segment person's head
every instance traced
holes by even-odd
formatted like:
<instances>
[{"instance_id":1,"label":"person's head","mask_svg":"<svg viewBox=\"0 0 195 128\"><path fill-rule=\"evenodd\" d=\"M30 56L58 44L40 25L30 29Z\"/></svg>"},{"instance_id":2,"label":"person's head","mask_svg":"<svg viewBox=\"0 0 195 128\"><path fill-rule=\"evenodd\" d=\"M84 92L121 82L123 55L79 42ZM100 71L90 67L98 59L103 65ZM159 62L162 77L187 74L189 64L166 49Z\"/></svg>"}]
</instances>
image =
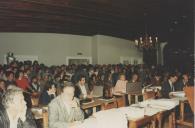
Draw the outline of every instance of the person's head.
<instances>
[{"instance_id":1,"label":"person's head","mask_svg":"<svg viewBox=\"0 0 195 128\"><path fill-rule=\"evenodd\" d=\"M26 109L27 109L22 90L14 85L10 85L12 86L9 86L5 94L2 99L2 104L5 108L5 109L10 111L11 113L11 114L15 115L19 115L20 119L23 121L25 121L26 113Z\"/></svg>"},{"instance_id":2,"label":"person's head","mask_svg":"<svg viewBox=\"0 0 195 128\"><path fill-rule=\"evenodd\" d=\"M38 81L36 76L33 76L31 80L32 83L37 83Z\"/></svg>"},{"instance_id":3,"label":"person's head","mask_svg":"<svg viewBox=\"0 0 195 128\"><path fill-rule=\"evenodd\" d=\"M178 76L175 74L173 73L169 75L169 81L172 81L170 82L174 83L178 80Z\"/></svg>"},{"instance_id":4,"label":"person's head","mask_svg":"<svg viewBox=\"0 0 195 128\"><path fill-rule=\"evenodd\" d=\"M127 80L126 79L126 78L124 74L120 74L120 75L119 79L123 81Z\"/></svg>"},{"instance_id":5,"label":"person's head","mask_svg":"<svg viewBox=\"0 0 195 128\"><path fill-rule=\"evenodd\" d=\"M189 77L188 74L183 74L182 77L184 82L187 83L189 81Z\"/></svg>"},{"instance_id":6,"label":"person's head","mask_svg":"<svg viewBox=\"0 0 195 128\"><path fill-rule=\"evenodd\" d=\"M14 80L14 73L12 71L8 71L6 74L7 80L12 81Z\"/></svg>"},{"instance_id":7,"label":"person's head","mask_svg":"<svg viewBox=\"0 0 195 128\"><path fill-rule=\"evenodd\" d=\"M20 79L24 77L24 72L20 70L21 71L16 72L16 76L15 74L16 79Z\"/></svg>"},{"instance_id":8,"label":"person's head","mask_svg":"<svg viewBox=\"0 0 195 128\"><path fill-rule=\"evenodd\" d=\"M55 93L56 89L55 85L53 83L49 83L45 85L44 90L46 91Z\"/></svg>"},{"instance_id":9,"label":"person's head","mask_svg":"<svg viewBox=\"0 0 195 128\"><path fill-rule=\"evenodd\" d=\"M62 94L61 94L66 101L72 101L74 97L74 93L75 89L73 85L72 87L72 84L69 82L65 82L63 87L62 90Z\"/></svg>"},{"instance_id":10,"label":"person's head","mask_svg":"<svg viewBox=\"0 0 195 128\"><path fill-rule=\"evenodd\" d=\"M154 77L156 81L160 81L161 77L159 74L155 74Z\"/></svg>"},{"instance_id":11,"label":"person's head","mask_svg":"<svg viewBox=\"0 0 195 128\"><path fill-rule=\"evenodd\" d=\"M6 89L5 85L5 81L2 79L0 79L0 90L5 90Z\"/></svg>"},{"instance_id":12,"label":"person's head","mask_svg":"<svg viewBox=\"0 0 195 128\"><path fill-rule=\"evenodd\" d=\"M137 82L138 80L138 74L134 73L132 76L132 81Z\"/></svg>"},{"instance_id":13,"label":"person's head","mask_svg":"<svg viewBox=\"0 0 195 128\"><path fill-rule=\"evenodd\" d=\"M82 76L82 74L79 78L79 84L81 85L85 85L85 76Z\"/></svg>"},{"instance_id":14,"label":"person's head","mask_svg":"<svg viewBox=\"0 0 195 128\"><path fill-rule=\"evenodd\" d=\"M44 81L48 81L49 79L49 77L46 73L44 76Z\"/></svg>"},{"instance_id":15,"label":"person's head","mask_svg":"<svg viewBox=\"0 0 195 128\"><path fill-rule=\"evenodd\" d=\"M96 80L96 76L97 75L93 74L91 75L91 79L95 81Z\"/></svg>"}]
</instances>

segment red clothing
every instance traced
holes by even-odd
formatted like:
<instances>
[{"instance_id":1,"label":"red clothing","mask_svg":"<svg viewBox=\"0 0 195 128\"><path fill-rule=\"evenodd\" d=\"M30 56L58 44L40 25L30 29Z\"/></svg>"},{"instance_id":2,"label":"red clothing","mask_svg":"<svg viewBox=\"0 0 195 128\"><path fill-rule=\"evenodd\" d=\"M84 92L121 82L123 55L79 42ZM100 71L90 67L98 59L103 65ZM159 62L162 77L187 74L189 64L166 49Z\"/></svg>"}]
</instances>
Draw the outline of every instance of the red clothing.
<instances>
[{"instance_id":1,"label":"red clothing","mask_svg":"<svg viewBox=\"0 0 195 128\"><path fill-rule=\"evenodd\" d=\"M22 80L17 79L16 82L18 87L23 88L21 89L26 90L28 88L29 84L27 79L25 78L20 79Z\"/></svg>"}]
</instances>

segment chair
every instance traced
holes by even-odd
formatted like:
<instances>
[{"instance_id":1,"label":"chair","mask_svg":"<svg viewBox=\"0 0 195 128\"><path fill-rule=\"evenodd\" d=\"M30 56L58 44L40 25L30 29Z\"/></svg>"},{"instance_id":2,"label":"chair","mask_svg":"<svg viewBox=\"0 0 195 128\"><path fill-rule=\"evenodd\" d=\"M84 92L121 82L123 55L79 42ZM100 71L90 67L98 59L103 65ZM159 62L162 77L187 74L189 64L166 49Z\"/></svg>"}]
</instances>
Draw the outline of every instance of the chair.
<instances>
[{"instance_id":1,"label":"chair","mask_svg":"<svg viewBox=\"0 0 195 128\"><path fill-rule=\"evenodd\" d=\"M190 105L191 109L193 112L194 114L194 94L195 88L193 87L185 87L184 90L185 93L188 101Z\"/></svg>"},{"instance_id":2,"label":"chair","mask_svg":"<svg viewBox=\"0 0 195 128\"><path fill-rule=\"evenodd\" d=\"M33 107L35 107L39 106L39 103L40 93L32 93L31 96L31 102Z\"/></svg>"},{"instance_id":3,"label":"chair","mask_svg":"<svg viewBox=\"0 0 195 128\"><path fill-rule=\"evenodd\" d=\"M120 107L125 107L126 105L126 99L125 95L121 95L123 96L117 96L116 99L118 109Z\"/></svg>"},{"instance_id":4,"label":"chair","mask_svg":"<svg viewBox=\"0 0 195 128\"><path fill-rule=\"evenodd\" d=\"M106 110L114 108L117 108L117 101L115 100L113 101L108 103L104 103L101 107L101 110Z\"/></svg>"},{"instance_id":5,"label":"chair","mask_svg":"<svg viewBox=\"0 0 195 128\"><path fill-rule=\"evenodd\" d=\"M44 108L42 109L43 111L43 128L48 128L49 127L48 122L48 108Z\"/></svg>"},{"instance_id":6,"label":"chair","mask_svg":"<svg viewBox=\"0 0 195 128\"><path fill-rule=\"evenodd\" d=\"M154 91L145 91L143 94L143 96L144 100L151 99L155 99L156 97L156 92Z\"/></svg>"}]
</instances>

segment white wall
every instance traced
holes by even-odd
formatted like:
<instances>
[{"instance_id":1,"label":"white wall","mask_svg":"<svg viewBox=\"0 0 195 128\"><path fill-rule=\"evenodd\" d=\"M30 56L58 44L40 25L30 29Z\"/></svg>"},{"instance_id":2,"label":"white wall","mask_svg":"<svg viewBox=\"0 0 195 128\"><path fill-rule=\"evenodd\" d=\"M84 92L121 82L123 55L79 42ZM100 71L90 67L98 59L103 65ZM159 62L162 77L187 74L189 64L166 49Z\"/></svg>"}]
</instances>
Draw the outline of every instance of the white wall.
<instances>
[{"instance_id":1,"label":"white wall","mask_svg":"<svg viewBox=\"0 0 195 128\"><path fill-rule=\"evenodd\" d=\"M134 42L127 40L113 37L100 35L97 35L97 45L98 63L101 64L116 64L120 63L120 58L123 57L136 58L138 60L142 60L143 56L142 53L137 50L134 46ZM142 63L141 61L140 63Z\"/></svg>"},{"instance_id":2,"label":"white wall","mask_svg":"<svg viewBox=\"0 0 195 128\"><path fill-rule=\"evenodd\" d=\"M80 56L88 57L92 57L92 64L115 64L120 63L120 58L121 56L125 57L129 57L142 58L142 53L138 52L136 48L135 48L130 45L132 42L123 39L107 36L100 35L92 36L84 36L64 34L39 33L0 33L0 63L3 63L3 56L9 51L13 52L16 55L39 56L38 57L39 62L48 65L58 65L66 63L66 57L71 56L71 57L78 56L77 53L84 53Z\"/></svg>"},{"instance_id":3,"label":"white wall","mask_svg":"<svg viewBox=\"0 0 195 128\"><path fill-rule=\"evenodd\" d=\"M83 53L83 56L91 56L91 37L85 36L71 35L63 34L59 34L39 33L0 33L0 63L4 62L3 61L3 55L10 51L17 55L21 55L38 56L39 62L42 63L49 65L64 64L66 63L66 56L77 56L78 51L79 52Z\"/></svg>"}]
</instances>

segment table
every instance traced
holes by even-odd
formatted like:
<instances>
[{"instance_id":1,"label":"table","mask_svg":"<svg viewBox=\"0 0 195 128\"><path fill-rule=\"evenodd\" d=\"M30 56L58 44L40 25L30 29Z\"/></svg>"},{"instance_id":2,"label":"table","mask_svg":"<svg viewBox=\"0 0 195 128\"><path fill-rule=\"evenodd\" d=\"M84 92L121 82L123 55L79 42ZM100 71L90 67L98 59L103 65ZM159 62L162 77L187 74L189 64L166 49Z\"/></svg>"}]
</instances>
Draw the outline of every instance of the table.
<instances>
[{"instance_id":1,"label":"table","mask_svg":"<svg viewBox=\"0 0 195 128\"><path fill-rule=\"evenodd\" d=\"M143 118L135 120L129 120L128 123L128 127L131 128L138 128L138 127L146 125L152 123L153 128L155 128L155 121L151 121L153 120L153 116L144 116Z\"/></svg>"},{"instance_id":2,"label":"table","mask_svg":"<svg viewBox=\"0 0 195 128\"><path fill-rule=\"evenodd\" d=\"M101 110L103 110L107 109L108 105L112 104L110 105L112 106L108 106L113 108L116 107L117 107L116 99L114 98L112 99L107 100L103 99L95 99L91 102L87 103L81 105L81 108L84 110L91 108L93 108L93 112L96 112L96 109L99 105L101 108Z\"/></svg>"},{"instance_id":3,"label":"table","mask_svg":"<svg viewBox=\"0 0 195 128\"><path fill-rule=\"evenodd\" d=\"M162 123L163 117L164 119L167 115L169 118L169 128L174 128L176 127L175 122L175 109L171 109L173 110L165 110L156 114L152 116L146 116L146 114L143 118L135 120L129 120L129 128L137 128L141 126L148 125L150 125L151 123L152 128L156 128L157 121L158 121L158 125L157 127L160 128L162 127Z\"/></svg>"}]
</instances>

